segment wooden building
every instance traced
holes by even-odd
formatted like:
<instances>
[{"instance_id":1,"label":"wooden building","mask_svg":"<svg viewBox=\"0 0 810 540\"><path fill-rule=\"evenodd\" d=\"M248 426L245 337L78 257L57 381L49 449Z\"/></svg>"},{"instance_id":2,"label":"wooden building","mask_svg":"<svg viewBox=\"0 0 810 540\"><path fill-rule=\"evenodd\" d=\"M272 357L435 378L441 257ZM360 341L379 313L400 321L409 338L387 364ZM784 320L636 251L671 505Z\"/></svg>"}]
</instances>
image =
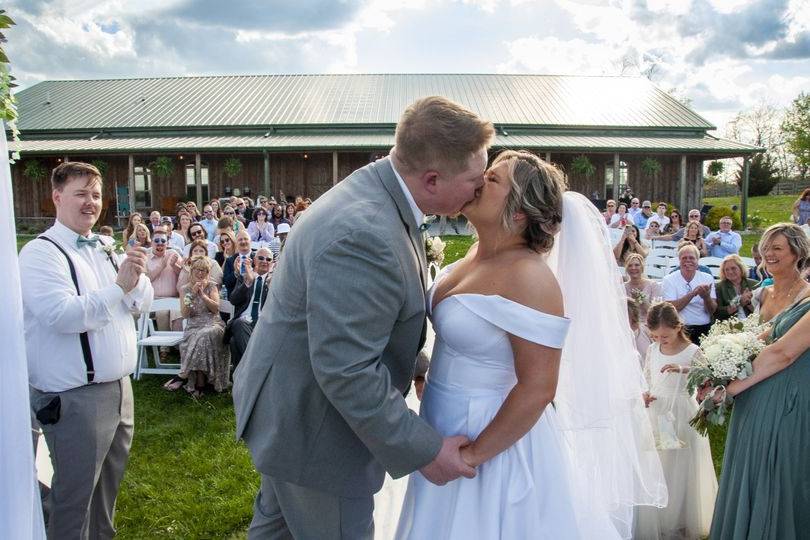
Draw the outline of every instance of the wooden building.
<instances>
[{"instance_id":1,"label":"wooden building","mask_svg":"<svg viewBox=\"0 0 810 540\"><path fill-rule=\"evenodd\" d=\"M739 156L747 159L761 149L709 135L715 126L643 78L506 75L391 74L387 75L278 75L60 81L45 81L17 93L21 142L10 144L22 154L12 171L15 213L19 219L53 216L48 174L62 160L94 162L105 170L105 222L131 210L172 212L178 200L195 200L199 205L213 197L235 194L295 195L316 198L354 170L386 154L392 146L397 119L406 106L422 96L442 95L461 103L493 122L498 130L492 153L505 148L532 150L565 169L571 188L590 196L609 199L629 185L640 198L673 202L683 210L701 205L704 161Z\"/></svg>"}]
</instances>

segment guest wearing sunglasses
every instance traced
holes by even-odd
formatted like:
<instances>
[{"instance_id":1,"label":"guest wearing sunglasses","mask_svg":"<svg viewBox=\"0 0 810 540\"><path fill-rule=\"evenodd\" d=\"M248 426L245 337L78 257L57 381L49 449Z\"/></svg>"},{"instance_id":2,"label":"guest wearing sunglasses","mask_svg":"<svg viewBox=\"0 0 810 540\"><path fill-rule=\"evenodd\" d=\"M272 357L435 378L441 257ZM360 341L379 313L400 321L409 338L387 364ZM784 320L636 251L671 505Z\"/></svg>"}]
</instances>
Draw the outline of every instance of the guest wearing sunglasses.
<instances>
[{"instance_id":1,"label":"guest wearing sunglasses","mask_svg":"<svg viewBox=\"0 0 810 540\"><path fill-rule=\"evenodd\" d=\"M275 229L272 223L268 222L268 216L267 211L263 208L260 207L254 210L253 215L254 220L249 223L247 231L250 236L252 241L257 242L263 241L268 242L272 241L275 235Z\"/></svg>"},{"instance_id":2,"label":"guest wearing sunglasses","mask_svg":"<svg viewBox=\"0 0 810 540\"><path fill-rule=\"evenodd\" d=\"M237 233L245 228L244 220L241 216L237 214L234 208L230 205L226 205L223 209L223 217L230 218L233 222L233 230L234 234L239 234Z\"/></svg>"},{"instance_id":3,"label":"guest wearing sunglasses","mask_svg":"<svg viewBox=\"0 0 810 540\"><path fill-rule=\"evenodd\" d=\"M236 252L236 243L235 236L229 226L228 228L219 230L218 241L219 249L214 258L220 267L223 268L226 260Z\"/></svg>"},{"instance_id":4,"label":"guest wearing sunglasses","mask_svg":"<svg viewBox=\"0 0 810 540\"><path fill-rule=\"evenodd\" d=\"M188 230L188 234L191 242L201 240L205 241L208 249L208 256L213 260L218 250L217 244L208 240L208 234L205 228L199 223L193 223ZM185 246L183 255L187 258L190 256L191 243Z\"/></svg>"},{"instance_id":5,"label":"guest wearing sunglasses","mask_svg":"<svg viewBox=\"0 0 810 540\"><path fill-rule=\"evenodd\" d=\"M261 315L261 311L267 297L269 285L271 281L274 267L273 254L268 248L261 248L254 254L252 265L247 265L244 272L237 275L236 284L229 298L234 307L233 317L229 320L225 330L224 341L230 347L232 366L236 367L241 359L256 323Z\"/></svg>"}]
</instances>

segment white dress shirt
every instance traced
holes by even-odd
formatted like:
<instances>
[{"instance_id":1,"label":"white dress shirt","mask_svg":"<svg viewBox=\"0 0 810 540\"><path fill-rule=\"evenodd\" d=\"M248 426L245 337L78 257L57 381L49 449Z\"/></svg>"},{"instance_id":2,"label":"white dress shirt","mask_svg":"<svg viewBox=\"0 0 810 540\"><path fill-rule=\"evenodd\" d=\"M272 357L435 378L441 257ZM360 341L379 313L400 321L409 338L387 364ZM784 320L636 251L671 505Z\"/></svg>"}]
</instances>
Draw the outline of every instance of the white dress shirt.
<instances>
[{"instance_id":1,"label":"white dress shirt","mask_svg":"<svg viewBox=\"0 0 810 540\"><path fill-rule=\"evenodd\" d=\"M709 251L709 255L714 257L723 258L731 254L738 254L742 245L742 240L740 234L733 231L726 232L718 230L705 237L704 241ZM720 238L720 244L714 244L714 238Z\"/></svg>"},{"instance_id":2,"label":"white dress shirt","mask_svg":"<svg viewBox=\"0 0 810 540\"><path fill-rule=\"evenodd\" d=\"M695 275L689 283L685 280L680 270L676 270L663 278L662 283L664 300L673 301L683 297L699 285L710 284L710 298L716 298L715 283L713 276L704 272L696 271ZM701 295L695 295L690 301L679 313L681 319L685 325L705 325L711 323L711 316L705 309L705 303Z\"/></svg>"},{"instance_id":3,"label":"white dress shirt","mask_svg":"<svg viewBox=\"0 0 810 540\"><path fill-rule=\"evenodd\" d=\"M24 246L19 257L29 381L34 388L47 392L60 392L87 384L87 375L79 334L87 331L95 370L94 382L115 381L133 372L136 365L136 334L132 314L148 306L153 299L153 290L147 275L141 275L137 286L126 295L115 282L117 275L107 253L100 247L85 246L79 249L76 244L77 234L57 221L44 234L59 244L72 259L82 296L77 295L65 255L48 241L35 239ZM101 240L108 245L114 244L112 238L104 236Z\"/></svg>"},{"instance_id":4,"label":"white dress shirt","mask_svg":"<svg viewBox=\"0 0 810 540\"><path fill-rule=\"evenodd\" d=\"M168 240L168 246L172 249L178 250L178 253L182 253L184 249L185 245L185 240L183 236L175 231L172 231L170 238Z\"/></svg>"},{"instance_id":5,"label":"white dress shirt","mask_svg":"<svg viewBox=\"0 0 810 540\"><path fill-rule=\"evenodd\" d=\"M417 226L421 226L425 219L425 215L417 206L413 197L403 179L394 166L393 161L391 161L392 169L408 202L414 217Z\"/></svg>"},{"instance_id":6,"label":"white dress shirt","mask_svg":"<svg viewBox=\"0 0 810 540\"><path fill-rule=\"evenodd\" d=\"M262 300L267 296L263 286L267 283L267 279L273 275L270 271L262 275L258 275L254 280L251 287L250 300L247 307L243 312L240 317L248 322L252 322L252 309L255 293L256 295L256 287L258 283L258 278L261 278L263 291L260 293L259 304L260 313L261 315Z\"/></svg>"}]
</instances>

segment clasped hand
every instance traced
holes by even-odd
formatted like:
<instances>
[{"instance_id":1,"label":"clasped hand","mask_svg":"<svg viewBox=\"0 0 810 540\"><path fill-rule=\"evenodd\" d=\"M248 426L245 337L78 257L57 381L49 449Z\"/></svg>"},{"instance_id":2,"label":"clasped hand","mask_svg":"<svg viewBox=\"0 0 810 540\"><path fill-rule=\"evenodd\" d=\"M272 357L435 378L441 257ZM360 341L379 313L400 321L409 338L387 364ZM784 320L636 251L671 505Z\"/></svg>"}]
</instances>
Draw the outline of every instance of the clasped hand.
<instances>
[{"instance_id":1,"label":"clasped hand","mask_svg":"<svg viewBox=\"0 0 810 540\"><path fill-rule=\"evenodd\" d=\"M419 470L426 479L435 484L441 486L462 476L469 478L473 478L477 475L475 469L462 458L461 449L471 443L467 437L459 435L460 436L445 437L441 448L435 459L430 463Z\"/></svg>"}]
</instances>

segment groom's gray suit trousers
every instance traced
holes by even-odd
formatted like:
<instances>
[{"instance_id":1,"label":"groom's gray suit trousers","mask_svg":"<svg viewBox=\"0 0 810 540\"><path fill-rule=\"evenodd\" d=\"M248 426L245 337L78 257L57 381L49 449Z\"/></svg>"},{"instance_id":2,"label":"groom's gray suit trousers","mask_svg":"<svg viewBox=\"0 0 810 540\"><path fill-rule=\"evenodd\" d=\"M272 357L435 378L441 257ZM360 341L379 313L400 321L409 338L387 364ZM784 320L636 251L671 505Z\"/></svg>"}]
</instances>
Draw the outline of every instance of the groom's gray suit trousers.
<instances>
[{"instance_id":1,"label":"groom's gray suit trousers","mask_svg":"<svg viewBox=\"0 0 810 540\"><path fill-rule=\"evenodd\" d=\"M261 487L254 504L254 516L248 532L248 540L279 540L283 539L308 540L372 540L374 535L373 516L373 495L355 498L343 497L281 481L266 475L261 475Z\"/></svg>"}]
</instances>

